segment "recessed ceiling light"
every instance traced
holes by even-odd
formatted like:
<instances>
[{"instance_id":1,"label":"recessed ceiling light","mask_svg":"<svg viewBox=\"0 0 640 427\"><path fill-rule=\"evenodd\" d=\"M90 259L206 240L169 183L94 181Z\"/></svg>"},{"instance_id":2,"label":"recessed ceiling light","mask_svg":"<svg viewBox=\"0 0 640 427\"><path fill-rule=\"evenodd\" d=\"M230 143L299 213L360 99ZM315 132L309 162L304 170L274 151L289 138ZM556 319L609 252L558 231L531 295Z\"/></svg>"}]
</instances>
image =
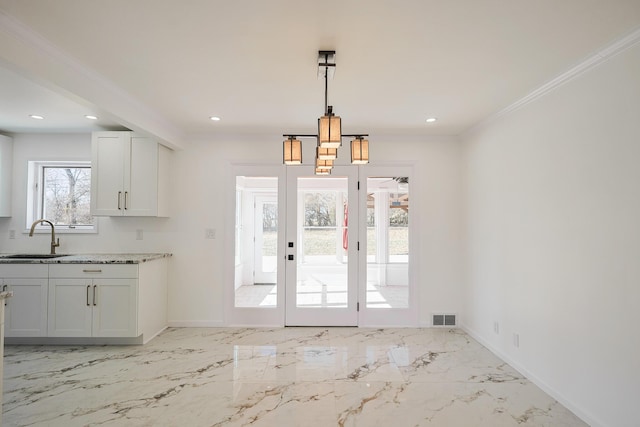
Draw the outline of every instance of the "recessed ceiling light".
<instances>
[{"instance_id":1,"label":"recessed ceiling light","mask_svg":"<svg viewBox=\"0 0 640 427\"><path fill-rule=\"evenodd\" d=\"M431 118L427 118L426 121L428 123L433 123L437 121L437 118L433 117L429 117Z\"/></svg>"},{"instance_id":2,"label":"recessed ceiling light","mask_svg":"<svg viewBox=\"0 0 640 427\"><path fill-rule=\"evenodd\" d=\"M220 121L221 119L221 118L216 116L212 116L211 115L210 120L215 121Z\"/></svg>"},{"instance_id":3,"label":"recessed ceiling light","mask_svg":"<svg viewBox=\"0 0 640 427\"><path fill-rule=\"evenodd\" d=\"M31 115L28 117L30 117L34 119L40 120L44 119L44 117L39 115Z\"/></svg>"},{"instance_id":4,"label":"recessed ceiling light","mask_svg":"<svg viewBox=\"0 0 640 427\"><path fill-rule=\"evenodd\" d=\"M90 120L97 120L98 118L97 116L93 115L85 115L84 117Z\"/></svg>"}]
</instances>

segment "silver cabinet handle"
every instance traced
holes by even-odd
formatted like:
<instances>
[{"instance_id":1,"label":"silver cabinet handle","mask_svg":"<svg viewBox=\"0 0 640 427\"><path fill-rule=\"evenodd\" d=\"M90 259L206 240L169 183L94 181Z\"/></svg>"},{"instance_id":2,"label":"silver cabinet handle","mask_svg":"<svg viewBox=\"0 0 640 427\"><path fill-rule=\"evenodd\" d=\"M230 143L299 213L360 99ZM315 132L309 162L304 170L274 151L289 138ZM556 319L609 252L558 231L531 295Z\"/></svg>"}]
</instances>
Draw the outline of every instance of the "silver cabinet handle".
<instances>
[{"instance_id":1,"label":"silver cabinet handle","mask_svg":"<svg viewBox=\"0 0 640 427\"><path fill-rule=\"evenodd\" d=\"M118 210L121 210L121 197L122 193L120 190L118 193Z\"/></svg>"},{"instance_id":2,"label":"silver cabinet handle","mask_svg":"<svg viewBox=\"0 0 640 427\"><path fill-rule=\"evenodd\" d=\"M128 195L128 191L125 191L124 194L124 209L126 210L128 209L127 202Z\"/></svg>"},{"instance_id":3,"label":"silver cabinet handle","mask_svg":"<svg viewBox=\"0 0 640 427\"><path fill-rule=\"evenodd\" d=\"M4 284L6 285L3 285L2 290L3 292L8 290L8 285ZM5 299L4 305L7 306L7 299Z\"/></svg>"},{"instance_id":4,"label":"silver cabinet handle","mask_svg":"<svg viewBox=\"0 0 640 427\"><path fill-rule=\"evenodd\" d=\"M90 285L87 285L86 292L86 306L90 306L89 299L89 293Z\"/></svg>"},{"instance_id":5,"label":"silver cabinet handle","mask_svg":"<svg viewBox=\"0 0 640 427\"><path fill-rule=\"evenodd\" d=\"M86 273L100 273L103 271L100 269L83 269L83 272Z\"/></svg>"},{"instance_id":6,"label":"silver cabinet handle","mask_svg":"<svg viewBox=\"0 0 640 427\"><path fill-rule=\"evenodd\" d=\"M96 291L97 285L94 285L93 288L93 306L94 306L98 305L96 303Z\"/></svg>"}]
</instances>

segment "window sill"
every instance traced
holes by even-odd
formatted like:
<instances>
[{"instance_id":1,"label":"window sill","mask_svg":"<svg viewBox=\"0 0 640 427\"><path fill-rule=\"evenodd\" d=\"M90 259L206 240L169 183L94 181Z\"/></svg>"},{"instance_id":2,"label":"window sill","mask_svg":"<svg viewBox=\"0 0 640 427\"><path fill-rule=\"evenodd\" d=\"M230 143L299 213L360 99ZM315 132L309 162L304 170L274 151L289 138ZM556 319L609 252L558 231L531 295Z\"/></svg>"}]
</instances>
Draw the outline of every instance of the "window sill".
<instances>
[{"instance_id":1,"label":"window sill","mask_svg":"<svg viewBox=\"0 0 640 427\"><path fill-rule=\"evenodd\" d=\"M97 226L92 229L83 228L85 229L56 228L55 229L55 235L66 234L97 234L98 230ZM35 229L33 234L41 235L39 234L51 235L51 228L43 228L41 229ZM30 233L30 229L25 229L22 233L27 235Z\"/></svg>"}]
</instances>

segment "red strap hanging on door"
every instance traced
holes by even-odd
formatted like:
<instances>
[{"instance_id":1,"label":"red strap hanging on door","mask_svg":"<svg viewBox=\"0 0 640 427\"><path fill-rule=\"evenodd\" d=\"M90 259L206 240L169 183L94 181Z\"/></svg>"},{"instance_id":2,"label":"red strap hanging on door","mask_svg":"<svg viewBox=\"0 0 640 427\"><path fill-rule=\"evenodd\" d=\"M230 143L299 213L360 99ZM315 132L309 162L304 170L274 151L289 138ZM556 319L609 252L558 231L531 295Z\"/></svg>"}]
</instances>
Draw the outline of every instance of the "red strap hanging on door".
<instances>
[{"instance_id":1,"label":"red strap hanging on door","mask_svg":"<svg viewBox=\"0 0 640 427\"><path fill-rule=\"evenodd\" d=\"M348 207L347 203L344 203L344 209L343 230L343 249L346 250L348 249Z\"/></svg>"}]
</instances>

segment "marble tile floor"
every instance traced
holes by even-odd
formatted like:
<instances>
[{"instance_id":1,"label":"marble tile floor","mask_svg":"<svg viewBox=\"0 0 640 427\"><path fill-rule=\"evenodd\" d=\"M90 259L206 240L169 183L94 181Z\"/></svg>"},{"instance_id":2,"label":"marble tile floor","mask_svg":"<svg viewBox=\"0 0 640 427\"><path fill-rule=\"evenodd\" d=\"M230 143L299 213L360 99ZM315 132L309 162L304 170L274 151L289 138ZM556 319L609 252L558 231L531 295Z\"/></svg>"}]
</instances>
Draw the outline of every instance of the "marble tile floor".
<instances>
[{"instance_id":1,"label":"marble tile floor","mask_svg":"<svg viewBox=\"0 0 640 427\"><path fill-rule=\"evenodd\" d=\"M488 426L586 426L577 417L459 329L279 328L275 329L219 328L170 328L144 346L5 346L3 426L370 426Z\"/></svg>"}]
</instances>

